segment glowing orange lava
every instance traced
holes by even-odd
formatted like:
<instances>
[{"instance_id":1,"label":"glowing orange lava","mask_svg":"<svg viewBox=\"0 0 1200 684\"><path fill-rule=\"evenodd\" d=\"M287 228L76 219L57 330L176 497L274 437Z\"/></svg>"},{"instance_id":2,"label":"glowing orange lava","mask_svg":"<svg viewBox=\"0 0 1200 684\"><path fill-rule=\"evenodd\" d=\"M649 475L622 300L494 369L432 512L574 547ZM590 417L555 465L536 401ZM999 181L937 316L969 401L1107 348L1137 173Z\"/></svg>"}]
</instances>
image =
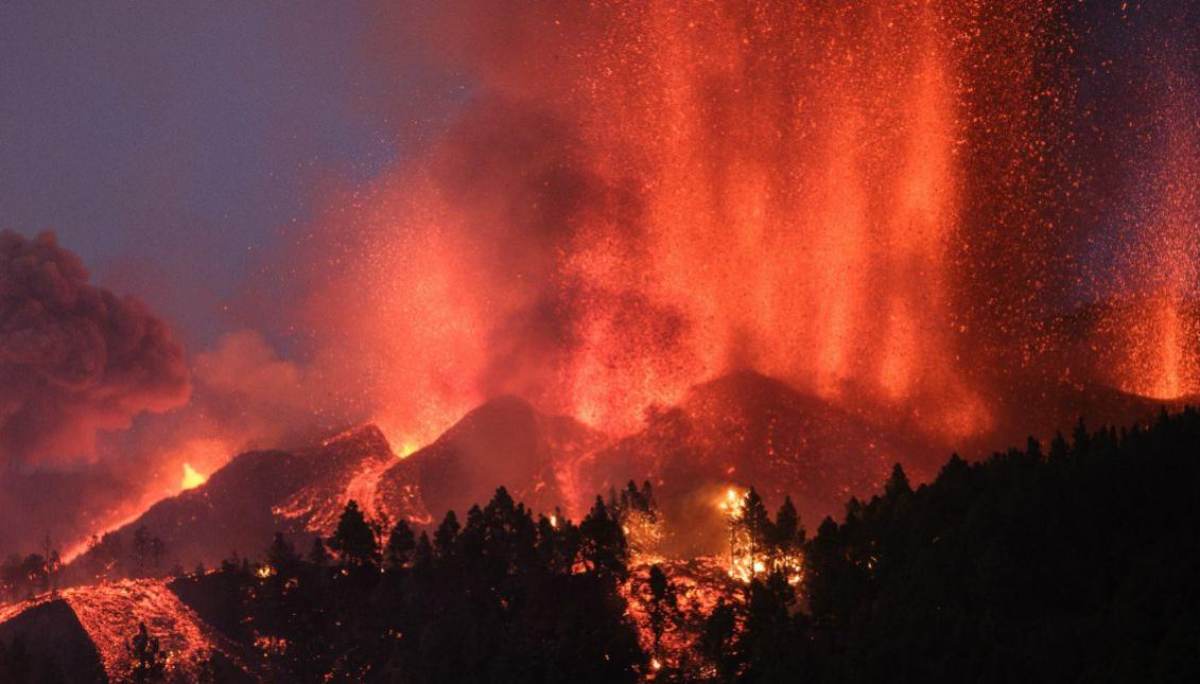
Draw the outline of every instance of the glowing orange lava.
<instances>
[{"instance_id":1,"label":"glowing orange lava","mask_svg":"<svg viewBox=\"0 0 1200 684\"><path fill-rule=\"evenodd\" d=\"M189 463L183 463L183 473L180 485L181 490L192 489L201 485L207 481L207 477L197 471Z\"/></svg>"}]
</instances>

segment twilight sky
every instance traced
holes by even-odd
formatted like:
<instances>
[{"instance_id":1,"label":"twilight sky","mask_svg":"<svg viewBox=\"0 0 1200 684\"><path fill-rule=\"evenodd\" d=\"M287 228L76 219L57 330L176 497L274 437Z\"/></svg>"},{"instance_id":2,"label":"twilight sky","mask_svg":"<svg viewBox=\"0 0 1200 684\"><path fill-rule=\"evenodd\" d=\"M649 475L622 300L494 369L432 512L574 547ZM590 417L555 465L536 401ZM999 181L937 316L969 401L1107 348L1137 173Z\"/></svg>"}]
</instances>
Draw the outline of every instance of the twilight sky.
<instances>
[{"instance_id":1,"label":"twilight sky","mask_svg":"<svg viewBox=\"0 0 1200 684\"><path fill-rule=\"evenodd\" d=\"M9 3L0 7L0 226L29 235L44 229L55 229L63 246L79 254L100 284L139 296L176 327L191 349L206 346L232 323L223 319L222 306L289 226L304 223L316 183L364 181L419 144L465 90L451 77L413 59L410 70L374 67L366 45L372 13L366 4L305 2L268 7L257 3L183 3L99 5L84 3Z\"/></svg>"}]
</instances>

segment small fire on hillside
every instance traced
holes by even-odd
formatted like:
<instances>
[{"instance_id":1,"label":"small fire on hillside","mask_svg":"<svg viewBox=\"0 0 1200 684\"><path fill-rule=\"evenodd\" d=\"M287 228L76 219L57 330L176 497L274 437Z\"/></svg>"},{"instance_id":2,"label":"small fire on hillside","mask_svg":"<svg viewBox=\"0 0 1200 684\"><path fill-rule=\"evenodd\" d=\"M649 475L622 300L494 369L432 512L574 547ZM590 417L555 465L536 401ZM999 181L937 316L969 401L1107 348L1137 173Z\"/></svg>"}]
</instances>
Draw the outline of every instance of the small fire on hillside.
<instances>
[{"instance_id":1,"label":"small fire on hillside","mask_svg":"<svg viewBox=\"0 0 1200 684\"><path fill-rule=\"evenodd\" d=\"M207 481L207 477L197 471L188 463L183 463L183 473L180 485L181 490L185 490L192 489L201 485Z\"/></svg>"}]
</instances>

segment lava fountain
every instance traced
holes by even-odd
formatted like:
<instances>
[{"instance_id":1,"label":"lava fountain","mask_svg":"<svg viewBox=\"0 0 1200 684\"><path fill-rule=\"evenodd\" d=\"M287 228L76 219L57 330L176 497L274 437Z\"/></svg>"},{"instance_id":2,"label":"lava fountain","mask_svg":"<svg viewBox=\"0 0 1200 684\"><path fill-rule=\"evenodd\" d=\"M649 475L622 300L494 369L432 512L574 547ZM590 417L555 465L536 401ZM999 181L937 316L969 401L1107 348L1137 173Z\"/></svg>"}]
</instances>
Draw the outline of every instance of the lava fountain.
<instances>
[{"instance_id":1,"label":"lava fountain","mask_svg":"<svg viewBox=\"0 0 1200 684\"><path fill-rule=\"evenodd\" d=\"M458 123L424 156L373 185L332 202L318 257L292 260L320 265L319 285L305 308L308 326L340 331L317 353L343 377L365 378L380 422L410 439L435 433L485 396L520 394L547 411L571 414L614 434L636 428L647 406L678 401L688 387L734 368L751 366L823 397L914 417L929 434L948 440L988 428L989 409L961 367L962 332L951 260L965 239L960 219L963 48L936 3L865 3L840 9L773 4L651 2L632 7L550 5L515 14L484 2L470 12L439 16L424 34L434 36L442 58L467 66L479 82Z\"/></svg>"},{"instance_id":2,"label":"lava fountain","mask_svg":"<svg viewBox=\"0 0 1200 684\"><path fill-rule=\"evenodd\" d=\"M1136 304L1122 308L1123 318L1119 323L1126 336L1122 347L1126 352L1125 362L1119 365L1119 387L1140 395L1169 400L1200 393L1200 325L1195 304L1196 286L1200 262L1200 195L1197 190L1200 174L1200 113L1189 88L1173 78L1167 105L1161 109L1160 136L1156 142L1158 160L1145 182L1142 195L1148 198L1148 210L1136 235L1136 247L1129 252L1133 260L1131 290Z\"/></svg>"}]
</instances>

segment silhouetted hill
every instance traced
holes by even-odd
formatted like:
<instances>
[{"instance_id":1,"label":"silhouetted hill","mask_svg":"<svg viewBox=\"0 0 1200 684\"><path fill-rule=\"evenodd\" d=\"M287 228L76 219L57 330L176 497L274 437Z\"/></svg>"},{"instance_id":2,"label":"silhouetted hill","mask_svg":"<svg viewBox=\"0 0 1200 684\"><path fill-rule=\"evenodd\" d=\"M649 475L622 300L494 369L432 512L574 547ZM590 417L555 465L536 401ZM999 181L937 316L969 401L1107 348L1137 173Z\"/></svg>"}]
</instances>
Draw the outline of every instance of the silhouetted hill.
<instances>
[{"instance_id":1,"label":"silhouetted hill","mask_svg":"<svg viewBox=\"0 0 1200 684\"><path fill-rule=\"evenodd\" d=\"M375 487L380 476L398 461L381 432L375 426L364 426L335 436L316 447L291 451L258 451L241 454L213 474L205 484L157 503L134 521L109 534L100 546L89 550L73 563L73 573L92 573L116 557L128 557L134 543L134 532L141 527L163 542L165 553L156 568L140 568L144 573L160 573L176 562L189 570L198 562L211 566L231 553L256 554L277 530L302 538L313 533L329 535L345 502L355 498L370 513L386 512L390 517L422 517L426 515L418 496L376 502Z\"/></svg>"},{"instance_id":2,"label":"silhouetted hill","mask_svg":"<svg viewBox=\"0 0 1200 684\"><path fill-rule=\"evenodd\" d=\"M6 606L0 610L0 647L8 651L23 650L28 656L30 679L39 681L104 682L106 677L99 652L67 602L63 598L13 606Z\"/></svg>"},{"instance_id":3,"label":"silhouetted hill","mask_svg":"<svg viewBox=\"0 0 1200 684\"><path fill-rule=\"evenodd\" d=\"M885 479L892 463L905 461L924 450L918 443L887 432L818 398L798 392L786 384L751 371L739 371L693 388L679 406L652 413L644 429L588 456L579 466L579 479L600 491L621 486L628 480L649 479L669 520L683 521L679 550L689 555L696 551L712 552L722 541L720 512L716 505L728 486L755 486L773 506L790 494L809 525L824 516L841 510L847 497L872 491Z\"/></svg>"},{"instance_id":4,"label":"silhouetted hill","mask_svg":"<svg viewBox=\"0 0 1200 684\"><path fill-rule=\"evenodd\" d=\"M536 510L550 512L557 506L587 497L591 489L581 494L571 467L581 456L604 443L606 437L570 417L542 415L524 400L508 396L491 400L470 412L433 443L409 456L388 471L380 484L381 497L393 500L406 491L417 490L436 520L453 508L461 517L472 504L489 499L498 486L505 485L514 497Z\"/></svg>"},{"instance_id":5,"label":"silhouetted hill","mask_svg":"<svg viewBox=\"0 0 1200 684\"><path fill-rule=\"evenodd\" d=\"M281 538L256 557L176 579L123 581L73 589L0 608L0 647L24 638L42 668L57 668L77 681L90 681L99 663L110 677L128 669L125 641L145 621L186 679L202 664L218 660L231 676L251 671L266 681L641 681L653 676L661 681L1195 681L1200 671L1200 592L1195 591L1200 557L1200 413L1190 409L1129 429L1077 430L1044 446L1034 441L972 464L953 456L930 483L914 488L901 468L892 468L871 499L849 498L841 523L827 517L805 538L785 505L773 518L756 493L746 493L738 519L707 533L730 546L710 559L666 560L634 552L629 503L597 504L580 523L537 517L502 490L461 524L441 524L431 538L399 525L381 538L354 508L345 507L327 553L302 557ZM847 427L817 403L761 376L738 374L700 387L678 408L652 417L649 429L670 423L680 451L663 456L660 467L675 473L708 472L720 451L754 439L789 446L772 435L780 424L817 433ZM463 425L470 436L490 425L489 412L511 424L512 413L540 419L520 403L504 402ZM355 465L375 461L348 456L377 441L369 431L340 436L329 444ZM667 524L694 536L702 521L678 516ZM0 674L17 660L0 649ZM786 461L758 471L756 477L792 467ZM231 472L263 466L252 457ZM747 481L757 489L781 487L781 483ZM660 521L651 503L638 514Z\"/></svg>"}]
</instances>

